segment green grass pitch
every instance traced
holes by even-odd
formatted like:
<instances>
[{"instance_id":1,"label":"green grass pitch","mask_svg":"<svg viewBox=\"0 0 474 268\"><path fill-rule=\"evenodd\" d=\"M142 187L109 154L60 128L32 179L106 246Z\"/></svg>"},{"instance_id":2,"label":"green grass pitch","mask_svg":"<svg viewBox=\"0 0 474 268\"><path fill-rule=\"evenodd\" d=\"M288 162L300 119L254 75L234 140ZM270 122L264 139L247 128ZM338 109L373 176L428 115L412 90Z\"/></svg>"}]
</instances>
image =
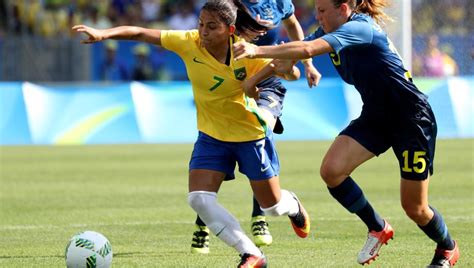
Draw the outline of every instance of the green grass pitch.
<instances>
[{"instance_id":1,"label":"green grass pitch","mask_svg":"<svg viewBox=\"0 0 474 268\"><path fill-rule=\"evenodd\" d=\"M0 147L0 267L65 267L64 251L69 238L79 231L92 230L103 233L111 242L114 252L113 267L235 267L238 262L238 254L211 235L211 253L206 256L190 254L190 243L194 225L195 214L187 204L187 165L192 148L191 144L179 145L124 145ZM269 260L269 267L359 267L355 259L366 238L366 228L355 216L345 211L329 194L319 176L319 164L330 143L326 141L313 142L277 142L281 163L281 187L296 192L312 217L312 233L308 239L300 239L294 234L286 217L269 218L270 228L274 238L274 244L263 249ZM442 213L453 237L459 241L461 256L457 267L474 267L474 139L438 140L434 173L430 188L430 203ZM353 175L376 210L390 221L395 229L395 237L381 252L380 256L370 267L425 267L431 259L435 245L405 215L400 206L398 166L391 150L383 155L364 164ZM239 219L244 230L250 230L251 192L247 179L239 174L235 181L224 183L219 194L219 201Z\"/></svg>"}]
</instances>

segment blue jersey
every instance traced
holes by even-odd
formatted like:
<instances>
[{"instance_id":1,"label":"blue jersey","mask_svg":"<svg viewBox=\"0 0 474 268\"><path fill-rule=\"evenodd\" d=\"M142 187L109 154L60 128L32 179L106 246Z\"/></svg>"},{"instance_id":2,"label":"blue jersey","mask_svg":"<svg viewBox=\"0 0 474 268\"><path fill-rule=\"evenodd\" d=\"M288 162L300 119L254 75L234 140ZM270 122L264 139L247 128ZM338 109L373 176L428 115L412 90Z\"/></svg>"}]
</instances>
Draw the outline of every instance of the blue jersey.
<instances>
[{"instance_id":1,"label":"blue jersey","mask_svg":"<svg viewBox=\"0 0 474 268\"><path fill-rule=\"evenodd\" d=\"M369 112L373 115L393 115L397 117L403 114L409 117L419 103L426 104L427 97L416 88L412 81L409 73L404 67L401 59L392 43L386 34L372 18L365 14L353 14L348 21L331 33L326 33L320 28L313 34L305 38L305 40L313 40L320 37L329 43L335 52L330 54L331 59L339 74L346 83L354 85L361 95L364 106L363 112Z\"/></svg>"},{"instance_id":2,"label":"blue jersey","mask_svg":"<svg viewBox=\"0 0 474 268\"><path fill-rule=\"evenodd\" d=\"M259 0L255 2L248 0L243 0L242 2L248 9L254 19L258 14L262 20L272 21L274 27L268 31L265 35L260 37L255 43L260 46L267 45L274 45L279 43L278 36L279 38L279 28L281 21L287 19L294 14L294 6L291 0ZM261 90L268 89L272 91L279 91L278 88L282 88L280 79L274 76L269 78L257 84L257 85ZM278 115L282 112L279 108Z\"/></svg>"},{"instance_id":3,"label":"blue jersey","mask_svg":"<svg viewBox=\"0 0 474 268\"><path fill-rule=\"evenodd\" d=\"M274 26L271 30L268 30L266 36L260 37L256 44L259 45L272 45L278 43L278 38L279 32L278 28L282 20L289 18L294 12L294 6L290 0L259 0L254 3L249 0L242 0L243 4L249 9L250 13L254 18L258 15L260 15L260 18L264 20L272 21Z\"/></svg>"}]
</instances>

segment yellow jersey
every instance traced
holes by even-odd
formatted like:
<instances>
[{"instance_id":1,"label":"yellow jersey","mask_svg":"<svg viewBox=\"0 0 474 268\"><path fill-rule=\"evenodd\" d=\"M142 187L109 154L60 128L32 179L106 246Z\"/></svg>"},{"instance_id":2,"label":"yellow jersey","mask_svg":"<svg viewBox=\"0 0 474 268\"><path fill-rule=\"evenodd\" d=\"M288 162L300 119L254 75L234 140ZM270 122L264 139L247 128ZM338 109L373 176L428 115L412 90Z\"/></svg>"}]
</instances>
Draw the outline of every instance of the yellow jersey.
<instances>
[{"instance_id":1,"label":"yellow jersey","mask_svg":"<svg viewBox=\"0 0 474 268\"><path fill-rule=\"evenodd\" d=\"M183 60L186 66L187 74L192 86L197 113L197 126L199 130L216 139L228 142L239 142L257 140L265 137L267 126L254 99L246 97L240 84L247 77L251 77L268 64L271 59L245 59L234 61L232 50L229 65L218 62L200 43L199 35L197 30L182 31L164 30L161 33L161 41L162 47L178 54ZM233 43L240 39L236 36L232 36L229 40L230 49Z\"/></svg>"}]
</instances>

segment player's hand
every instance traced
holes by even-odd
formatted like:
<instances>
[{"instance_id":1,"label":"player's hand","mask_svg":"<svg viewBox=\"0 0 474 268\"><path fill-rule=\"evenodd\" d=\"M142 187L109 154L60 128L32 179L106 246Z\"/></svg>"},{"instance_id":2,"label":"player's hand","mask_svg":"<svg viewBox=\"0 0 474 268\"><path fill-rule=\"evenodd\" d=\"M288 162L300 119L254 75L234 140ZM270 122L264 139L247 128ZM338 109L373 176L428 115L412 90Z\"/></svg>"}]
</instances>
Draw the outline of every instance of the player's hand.
<instances>
[{"instance_id":1,"label":"player's hand","mask_svg":"<svg viewBox=\"0 0 474 268\"><path fill-rule=\"evenodd\" d=\"M305 74L307 81L309 87L312 88L312 86L315 86L316 87L319 83L322 77L321 73L312 65L314 64L305 64Z\"/></svg>"},{"instance_id":2,"label":"player's hand","mask_svg":"<svg viewBox=\"0 0 474 268\"><path fill-rule=\"evenodd\" d=\"M256 51L259 47L253 44L252 44L245 41L241 41L233 44L234 61L235 60L239 60L243 58L254 58L256 54Z\"/></svg>"},{"instance_id":3,"label":"player's hand","mask_svg":"<svg viewBox=\"0 0 474 268\"><path fill-rule=\"evenodd\" d=\"M260 24L271 29L272 28L276 27L275 26L273 22L274 21L268 20L261 19L261 18L259 14L257 14L255 18L256 21Z\"/></svg>"},{"instance_id":4,"label":"player's hand","mask_svg":"<svg viewBox=\"0 0 474 268\"><path fill-rule=\"evenodd\" d=\"M84 39L80 41L82 42L80 43L87 44L98 42L104 40L105 38L102 30L97 29L83 25L76 25L72 27L73 32L84 33L88 35L88 39Z\"/></svg>"},{"instance_id":5,"label":"player's hand","mask_svg":"<svg viewBox=\"0 0 474 268\"><path fill-rule=\"evenodd\" d=\"M248 97L253 98L256 100L260 99L259 98L259 90L253 82L249 79L246 80L242 82L242 87L244 91L244 92Z\"/></svg>"},{"instance_id":6,"label":"player's hand","mask_svg":"<svg viewBox=\"0 0 474 268\"><path fill-rule=\"evenodd\" d=\"M277 74L282 75L289 74L293 72L293 67L296 62L294 60L290 60L274 59L270 64L270 66Z\"/></svg>"}]
</instances>

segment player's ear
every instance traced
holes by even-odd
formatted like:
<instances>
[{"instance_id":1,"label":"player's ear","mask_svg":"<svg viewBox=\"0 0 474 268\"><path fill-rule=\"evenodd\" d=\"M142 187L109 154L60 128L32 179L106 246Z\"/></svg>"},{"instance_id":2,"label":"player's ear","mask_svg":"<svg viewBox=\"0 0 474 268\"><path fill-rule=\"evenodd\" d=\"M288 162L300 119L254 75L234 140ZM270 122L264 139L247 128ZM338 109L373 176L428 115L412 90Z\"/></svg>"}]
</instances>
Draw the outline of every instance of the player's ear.
<instances>
[{"instance_id":1,"label":"player's ear","mask_svg":"<svg viewBox=\"0 0 474 268\"><path fill-rule=\"evenodd\" d=\"M348 3L342 3L340 7L340 10L342 14L346 14L347 10L351 8L349 7Z\"/></svg>"},{"instance_id":2,"label":"player's ear","mask_svg":"<svg viewBox=\"0 0 474 268\"><path fill-rule=\"evenodd\" d=\"M235 25L230 25L229 28L229 32L231 35L235 33L236 27Z\"/></svg>"}]
</instances>

